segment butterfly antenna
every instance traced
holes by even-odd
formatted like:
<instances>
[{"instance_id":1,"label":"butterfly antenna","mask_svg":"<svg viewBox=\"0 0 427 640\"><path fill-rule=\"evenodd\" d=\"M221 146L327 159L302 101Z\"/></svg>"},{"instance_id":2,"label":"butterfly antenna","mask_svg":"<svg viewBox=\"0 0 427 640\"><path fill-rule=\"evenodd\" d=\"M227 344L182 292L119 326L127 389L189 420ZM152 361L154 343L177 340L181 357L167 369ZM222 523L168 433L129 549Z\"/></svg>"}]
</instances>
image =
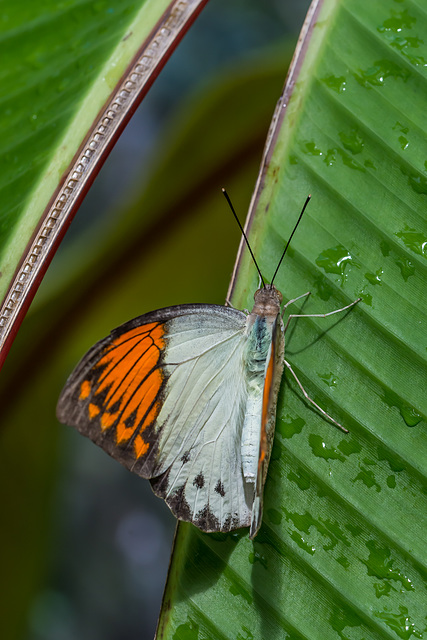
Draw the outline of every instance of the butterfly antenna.
<instances>
[{"instance_id":1,"label":"butterfly antenna","mask_svg":"<svg viewBox=\"0 0 427 640\"><path fill-rule=\"evenodd\" d=\"M251 255L260 277L264 289L265 287L265 282L262 275L252 250L245 232L235 211L232 203L225 188L222 188L222 191L236 220L238 225L245 240L248 248Z\"/></svg>"},{"instance_id":2,"label":"butterfly antenna","mask_svg":"<svg viewBox=\"0 0 427 640\"><path fill-rule=\"evenodd\" d=\"M271 283L272 285L275 278L280 267L287 250L289 246L293 236L300 222L306 208L311 198L311 195L308 195L298 219L290 236L283 252L276 269L272 278Z\"/></svg>"}]
</instances>

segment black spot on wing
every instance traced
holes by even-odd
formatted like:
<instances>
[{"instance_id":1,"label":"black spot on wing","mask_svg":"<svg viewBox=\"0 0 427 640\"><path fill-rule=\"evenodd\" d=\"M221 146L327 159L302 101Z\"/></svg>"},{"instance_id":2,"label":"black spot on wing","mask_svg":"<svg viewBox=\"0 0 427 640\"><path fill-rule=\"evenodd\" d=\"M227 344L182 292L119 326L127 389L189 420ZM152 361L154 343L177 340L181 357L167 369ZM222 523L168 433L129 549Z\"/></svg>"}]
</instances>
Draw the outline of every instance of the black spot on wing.
<instances>
[{"instance_id":1,"label":"black spot on wing","mask_svg":"<svg viewBox=\"0 0 427 640\"><path fill-rule=\"evenodd\" d=\"M164 499L166 499L167 490L169 485L169 478L170 468L166 472L150 480L151 485L153 490L156 495Z\"/></svg>"},{"instance_id":2,"label":"black spot on wing","mask_svg":"<svg viewBox=\"0 0 427 640\"><path fill-rule=\"evenodd\" d=\"M221 527L220 523L218 519L215 515L210 509L208 505L205 505L195 516L193 520L194 524L203 531L210 532L216 531L220 531Z\"/></svg>"},{"instance_id":3,"label":"black spot on wing","mask_svg":"<svg viewBox=\"0 0 427 640\"><path fill-rule=\"evenodd\" d=\"M246 520L241 520L236 513L234 514L229 514L226 518L221 528L221 532L226 532L233 531L240 528L249 526L250 522L250 513Z\"/></svg>"},{"instance_id":4,"label":"black spot on wing","mask_svg":"<svg viewBox=\"0 0 427 640\"><path fill-rule=\"evenodd\" d=\"M225 491L224 486L219 479L214 489L216 493L217 493L222 497L226 496L225 495Z\"/></svg>"},{"instance_id":5,"label":"black spot on wing","mask_svg":"<svg viewBox=\"0 0 427 640\"><path fill-rule=\"evenodd\" d=\"M183 464L186 464L190 459L190 451L186 451L180 459Z\"/></svg>"},{"instance_id":6,"label":"black spot on wing","mask_svg":"<svg viewBox=\"0 0 427 640\"><path fill-rule=\"evenodd\" d=\"M169 470L157 477L150 480L154 493L158 496L164 499L174 515L181 520L188 521L192 521L192 512L190 507L185 498L185 484L176 490L170 495L168 495L169 479L170 468Z\"/></svg>"},{"instance_id":7,"label":"black spot on wing","mask_svg":"<svg viewBox=\"0 0 427 640\"><path fill-rule=\"evenodd\" d=\"M200 489L203 488L204 484L205 484L205 480L203 475L201 471L194 479L193 481L193 485Z\"/></svg>"},{"instance_id":8,"label":"black spot on wing","mask_svg":"<svg viewBox=\"0 0 427 640\"><path fill-rule=\"evenodd\" d=\"M128 417L125 421L125 426L128 428L133 428L135 425L137 417L137 409L135 409Z\"/></svg>"},{"instance_id":9,"label":"black spot on wing","mask_svg":"<svg viewBox=\"0 0 427 640\"><path fill-rule=\"evenodd\" d=\"M167 498L166 502L169 506L176 517L183 520L187 521L192 520L192 512L188 503L185 498L185 485L173 492L171 497Z\"/></svg>"}]
</instances>

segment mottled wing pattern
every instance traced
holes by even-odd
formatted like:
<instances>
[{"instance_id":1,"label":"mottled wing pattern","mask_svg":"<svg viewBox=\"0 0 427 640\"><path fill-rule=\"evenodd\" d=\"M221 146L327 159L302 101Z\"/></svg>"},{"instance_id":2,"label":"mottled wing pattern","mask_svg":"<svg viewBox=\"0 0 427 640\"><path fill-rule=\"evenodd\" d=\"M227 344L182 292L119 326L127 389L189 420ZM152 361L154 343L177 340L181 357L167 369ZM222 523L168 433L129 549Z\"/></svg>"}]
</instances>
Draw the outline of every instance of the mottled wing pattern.
<instances>
[{"instance_id":1,"label":"mottled wing pattern","mask_svg":"<svg viewBox=\"0 0 427 640\"><path fill-rule=\"evenodd\" d=\"M182 305L149 313L121 326L90 350L70 377L59 400L57 412L59 420L76 427L130 469L143 477L151 478L154 491L164 499L178 518L191 521L205 531L224 531L249 525L253 498L253 485L245 483L242 472L240 444L247 397L244 361L246 316L241 311L213 305Z\"/></svg>"}]
</instances>

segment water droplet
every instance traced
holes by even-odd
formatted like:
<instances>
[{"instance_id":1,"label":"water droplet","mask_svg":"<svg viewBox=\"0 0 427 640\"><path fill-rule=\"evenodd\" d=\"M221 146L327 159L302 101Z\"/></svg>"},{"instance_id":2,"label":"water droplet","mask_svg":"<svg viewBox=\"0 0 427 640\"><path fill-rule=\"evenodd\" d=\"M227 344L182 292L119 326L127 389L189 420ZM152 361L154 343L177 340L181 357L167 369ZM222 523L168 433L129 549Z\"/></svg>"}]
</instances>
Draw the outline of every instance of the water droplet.
<instances>
[{"instance_id":1,"label":"water droplet","mask_svg":"<svg viewBox=\"0 0 427 640\"><path fill-rule=\"evenodd\" d=\"M366 487L370 488L375 487L376 491L379 492L381 491L381 486L376 482L374 474L372 470L367 469L363 467L360 467L360 471L357 476L353 480L353 482L361 481Z\"/></svg>"},{"instance_id":2,"label":"water droplet","mask_svg":"<svg viewBox=\"0 0 427 640\"><path fill-rule=\"evenodd\" d=\"M369 89L373 86L383 86L388 78L401 79L406 82L410 76L410 71L402 66L386 59L375 61L373 66L365 70L360 70L360 74L354 74L356 80L364 87Z\"/></svg>"},{"instance_id":3,"label":"water droplet","mask_svg":"<svg viewBox=\"0 0 427 640\"><path fill-rule=\"evenodd\" d=\"M396 486L396 479L394 475L391 475L387 477L386 482L388 487L391 488L395 488Z\"/></svg>"},{"instance_id":4,"label":"water droplet","mask_svg":"<svg viewBox=\"0 0 427 640\"><path fill-rule=\"evenodd\" d=\"M400 168L401 172L408 178L408 185L412 188L414 192L418 194L427 195L427 177L422 175L406 166L402 165Z\"/></svg>"},{"instance_id":5,"label":"water droplet","mask_svg":"<svg viewBox=\"0 0 427 640\"><path fill-rule=\"evenodd\" d=\"M323 154L321 150L316 146L314 142L307 142L303 144L302 143L301 148L303 152L309 155L316 156L322 156Z\"/></svg>"},{"instance_id":6,"label":"water droplet","mask_svg":"<svg viewBox=\"0 0 427 640\"><path fill-rule=\"evenodd\" d=\"M427 66L427 62L423 56L414 54L411 49L418 49L419 45L424 43L422 40L416 37L404 37L400 35L395 35L391 33L385 33L385 39L388 44L399 51L413 66Z\"/></svg>"},{"instance_id":7,"label":"water droplet","mask_svg":"<svg viewBox=\"0 0 427 640\"><path fill-rule=\"evenodd\" d=\"M334 293L333 287L331 285L328 279L327 279L321 274L319 274L314 283L316 289L316 293L323 301L328 301Z\"/></svg>"},{"instance_id":8,"label":"water droplet","mask_svg":"<svg viewBox=\"0 0 427 640\"><path fill-rule=\"evenodd\" d=\"M374 615L385 622L389 628L395 632L398 636L404 640L410 640L411 636L419 639L423 639L423 633L420 632L411 621L409 616L407 607L399 604L399 613L393 613L388 611L374 612Z\"/></svg>"},{"instance_id":9,"label":"water droplet","mask_svg":"<svg viewBox=\"0 0 427 640\"><path fill-rule=\"evenodd\" d=\"M344 284L346 278L345 269L352 261L355 265L354 259L345 247L341 245L338 245L322 252L316 259L316 264L328 273L337 274L341 276L341 284Z\"/></svg>"},{"instance_id":10,"label":"water droplet","mask_svg":"<svg viewBox=\"0 0 427 640\"><path fill-rule=\"evenodd\" d=\"M315 551L315 547L307 543L302 536L295 531L292 531L290 536L293 541L303 550L309 554L314 556Z\"/></svg>"},{"instance_id":11,"label":"water droplet","mask_svg":"<svg viewBox=\"0 0 427 640\"><path fill-rule=\"evenodd\" d=\"M181 624L177 627L173 636L173 640L179 640L183 639L188 640L199 640L199 625L195 622L188 616L186 622Z\"/></svg>"},{"instance_id":12,"label":"water droplet","mask_svg":"<svg viewBox=\"0 0 427 640\"><path fill-rule=\"evenodd\" d=\"M391 471L395 473L400 473L406 469L406 464L400 456L390 450L386 448L381 445L380 444L377 448L378 461L387 461Z\"/></svg>"},{"instance_id":13,"label":"water droplet","mask_svg":"<svg viewBox=\"0 0 427 640\"><path fill-rule=\"evenodd\" d=\"M394 130L398 130L402 133L404 134L408 134L409 130L409 127L405 126L401 123L398 121L396 121L395 125L391 128Z\"/></svg>"},{"instance_id":14,"label":"water droplet","mask_svg":"<svg viewBox=\"0 0 427 640\"><path fill-rule=\"evenodd\" d=\"M290 439L294 434L301 433L302 429L306 423L301 417L293 418L288 415L284 418L280 419L277 426L277 430L283 438Z\"/></svg>"},{"instance_id":15,"label":"water droplet","mask_svg":"<svg viewBox=\"0 0 427 640\"><path fill-rule=\"evenodd\" d=\"M336 558L336 560L337 562L346 569L350 566L350 563L348 559L343 556L340 556Z\"/></svg>"},{"instance_id":16,"label":"water droplet","mask_svg":"<svg viewBox=\"0 0 427 640\"><path fill-rule=\"evenodd\" d=\"M333 630L337 632L338 636L343 639L348 637L349 634L344 635L343 632L346 627L362 627L362 619L358 616L356 612L343 602L339 602L339 606L334 607L333 611L330 616L329 621ZM351 634L352 637L356 637L358 634Z\"/></svg>"},{"instance_id":17,"label":"water droplet","mask_svg":"<svg viewBox=\"0 0 427 640\"><path fill-rule=\"evenodd\" d=\"M357 129L353 128L349 133L340 132L339 135L341 141L345 149L349 151L353 154L358 154L362 152L364 146L364 142Z\"/></svg>"},{"instance_id":18,"label":"water droplet","mask_svg":"<svg viewBox=\"0 0 427 640\"><path fill-rule=\"evenodd\" d=\"M404 590L409 591L414 591L414 587L411 580L401 571L394 567L394 561L391 557L391 552L389 548L381 545L375 540L370 540L365 543L369 551L369 555L367 561L362 561L367 568L367 572L369 576L373 576L383 580L392 581L400 583Z\"/></svg>"},{"instance_id":19,"label":"water droplet","mask_svg":"<svg viewBox=\"0 0 427 640\"><path fill-rule=\"evenodd\" d=\"M408 140L403 136L399 136L398 140L400 144L402 150L406 150L408 148L409 144Z\"/></svg>"},{"instance_id":20,"label":"water droplet","mask_svg":"<svg viewBox=\"0 0 427 640\"><path fill-rule=\"evenodd\" d=\"M317 527L320 532L331 539L331 543L328 548L334 548L338 540L348 547L351 547L351 544L348 538L337 521L334 521L329 518L319 518L321 524ZM325 550L328 550L325 545Z\"/></svg>"},{"instance_id":21,"label":"water droplet","mask_svg":"<svg viewBox=\"0 0 427 640\"><path fill-rule=\"evenodd\" d=\"M417 254L427 258L427 236L422 233L417 232L416 230L405 225L405 229L401 231L394 234L401 239L407 248Z\"/></svg>"},{"instance_id":22,"label":"water droplet","mask_svg":"<svg viewBox=\"0 0 427 640\"><path fill-rule=\"evenodd\" d=\"M300 490L306 490L310 488L310 478L308 474L302 469L298 469L298 472L290 471L287 476L289 481L294 482L298 486Z\"/></svg>"},{"instance_id":23,"label":"water droplet","mask_svg":"<svg viewBox=\"0 0 427 640\"><path fill-rule=\"evenodd\" d=\"M242 625L242 633L239 632L236 640L254 640L254 636L250 630L249 629L249 628L244 625Z\"/></svg>"},{"instance_id":24,"label":"water droplet","mask_svg":"<svg viewBox=\"0 0 427 640\"><path fill-rule=\"evenodd\" d=\"M309 444L311 448L314 455L320 458L327 460L331 459L336 460L343 462L345 461L345 457L336 449L332 447L327 447L326 444L319 435L311 434L309 437Z\"/></svg>"},{"instance_id":25,"label":"water droplet","mask_svg":"<svg viewBox=\"0 0 427 640\"><path fill-rule=\"evenodd\" d=\"M331 388L335 387L337 383L337 379L333 374L332 372L328 372L330 373L317 374L320 379L324 382Z\"/></svg>"},{"instance_id":26,"label":"water droplet","mask_svg":"<svg viewBox=\"0 0 427 640\"><path fill-rule=\"evenodd\" d=\"M365 160L364 162L364 166L367 168L371 168L375 170L376 170L376 167L374 163L370 160Z\"/></svg>"},{"instance_id":27,"label":"water droplet","mask_svg":"<svg viewBox=\"0 0 427 640\"><path fill-rule=\"evenodd\" d=\"M371 285L381 285L382 281L381 282L381 277L383 273L383 269L379 268L375 273L375 274L369 272L365 274L365 277Z\"/></svg>"},{"instance_id":28,"label":"water droplet","mask_svg":"<svg viewBox=\"0 0 427 640\"><path fill-rule=\"evenodd\" d=\"M342 439L338 445L338 448L344 455L349 456L356 453L360 453L362 449L361 445L357 440L353 439L347 437L347 438Z\"/></svg>"},{"instance_id":29,"label":"water droplet","mask_svg":"<svg viewBox=\"0 0 427 640\"><path fill-rule=\"evenodd\" d=\"M336 151L340 156L343 162L343 164L349 168L365 173L366 171L364 166L362 166L349 157L347 153L341 149L338 148Z\"/></svg>"},{"instance_id":30,"label":"water droplet","mask_svg":"<svg viewBox=\"0 0 427 640\"><path fill-rule=\"evenodd\" d=\"M331 75L321 79L324 84L338 93L343 93L346 89L346 81L344 76L338 76Z\"/></svg>"},{"instance_id":31,"label":"water droplet","mask_svg":"<svg viewBox=\"0 0 427 640\"><path fill-rule=\"evenodd\" d=\"M330 149L329 148L324 158L324 161L327 166L333 166L336 162L337 158L336 155L337 149L333 148Z\"/></svg>"},{"instance_id":32,"label":"water droplet","mask_svg":"<svg viewBox=\"0 0 427 640\"><path fill-rule=\"evenodd\" d=\"M390 255L391 249L390 245L385 241L382 241L380 244L380 249L384 257L388 257Z\"/></svg>"},{"instance_id":33,"label":"water droplet","mask_svg":"<svg viewBox=\"0 0 427 640\"><path fill-rule=\"evenodd\" d=\"M382 25L376 29L381 33L387 31L391 31L395 33L400 33L404 28L411 29L413 25L417 21L415 17L409 15L407 10L400 12L391 9L390 13L391 17L385 20Z\"/></svg>"},{"instance_id":34,"label":"water droplet","mask_svg":"<svg viewBox=\"0 0 427 640\"><path fill-rule=\"evenodd\" d=\"M388 596L391 590L391 584L389 583L374 583L375 594L377 598L379 598L383 596Z\"/></svg>"},{"instance_id":35,"label":"water droplet","mask_svg":"<svg viewBox=\"0 0 427 640\"><path fill-rule=\"evenodd\" d=\"M267 570L268 568L268 564L265 556L258 550L259 544L257 544L257 548L249 554L249 562L253 565L256 563L260 563L263 568ZM259 535L258 533L258 537L259 539Z\"/></svg>"},{"instance_id":36,"label":"water droplet","mask_svg":"<svg viewBox=\"0 0 427 640\"><path fill-rule=\"evenodd\" d=\"M357 292L357 296L361 298L364 304L367 304L368 306L372 306L372 296L370 293L366 292L365 287Z\"/></svg>"},{"instance_id":37,"label":"water droplet","mask_svg":"<svg viewBox=\"0 0 427 640\"><path fill-rule=\"evenodd\" d=\"M253 600L249 593L238 584L234 583L234 584L230 585L229 590L230 593L235 596L240 596L250 605L252 604Z\"/></svg>"},{"instance_id":38,"label":"water droplet","mask_svg":"<svg viewBox=\"0 0 427 640\"><path fill-rule=\"evenodd\" d=\"M410 427L416 426L420 422L422 418L412 407L407 406L403 405L400 409L401 414L406 424Z\"/></svg>"},{"instance_id":39,"label":"water droplet","mask_svg":"<svg viewBox=\"0 0 427 640\"><path fill-rule=\"evenodd\" d=\"M401 274L405 282L407 281L409 277L414 275L415 273L415 267L409 259L405 258L400 258L395 261L395 263L399 268L401 272Z\"/></svg>"}]
</instances>

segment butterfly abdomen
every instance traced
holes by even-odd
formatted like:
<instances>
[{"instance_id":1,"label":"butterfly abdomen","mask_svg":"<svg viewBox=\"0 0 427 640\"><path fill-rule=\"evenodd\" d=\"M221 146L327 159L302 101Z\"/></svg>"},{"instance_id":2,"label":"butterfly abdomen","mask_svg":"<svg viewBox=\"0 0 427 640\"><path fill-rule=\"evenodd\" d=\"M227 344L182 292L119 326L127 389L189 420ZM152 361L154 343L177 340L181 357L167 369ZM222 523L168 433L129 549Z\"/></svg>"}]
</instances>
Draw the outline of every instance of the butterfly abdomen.
<instances>
[{"instance_id":1,"label":"butterfly abdomen","mask_svg":"<svg viewBox=\"0 0 427 640\"><path fill-rule=\"evenodd\" d=\"M266 368L271 347L271 335L272 325L265 316L256 316L253 323L249 325L247 348L244 355L245 359L245 368L248 391L244 423L242 433L241 451L243 474L246 482L255 483L258 469L259 447L261 428L263 393Z\"/></svg>"}]
</instances>

